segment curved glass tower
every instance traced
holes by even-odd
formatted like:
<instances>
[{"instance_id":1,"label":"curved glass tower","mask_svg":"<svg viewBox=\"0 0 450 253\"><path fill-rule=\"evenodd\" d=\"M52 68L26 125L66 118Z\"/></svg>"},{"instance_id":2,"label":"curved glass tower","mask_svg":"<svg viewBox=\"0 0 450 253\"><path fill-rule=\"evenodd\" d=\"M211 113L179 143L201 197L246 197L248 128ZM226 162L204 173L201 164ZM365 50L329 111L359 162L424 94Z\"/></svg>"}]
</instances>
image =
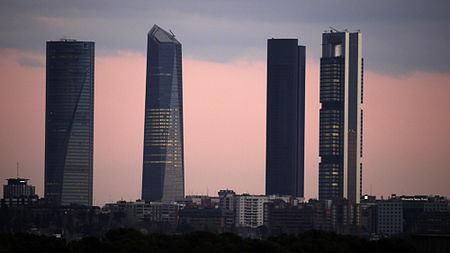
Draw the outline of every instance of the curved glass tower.
<instances>
[{"instance_id":1,"label":"curved glass tower","mask_svg":"<svg viewBox=\"0 0 450 253\"><path fill-rule=\"evenodd\" d=\"M184 198L184 177L183 120L182 81L182 67L181 44L176 40L174 35L154 25L148 34L146 91L143 166L142 189L142 199L146 201L176 201Z\"/></svg>"},{"instance_id":2,"label":"curved glass tower","mask_svg":"<svg viewBox=\"0 0 450 253\"><path fill-rule=\"evenodd\" d=\"M51 200L60 205L67 205L73 203L84 205L92 205L93 173L93 142L94 98L94 42L67 40L47 42L46 71L46 113L45 146L45 198Z\"/></svg>"}]
</instances>

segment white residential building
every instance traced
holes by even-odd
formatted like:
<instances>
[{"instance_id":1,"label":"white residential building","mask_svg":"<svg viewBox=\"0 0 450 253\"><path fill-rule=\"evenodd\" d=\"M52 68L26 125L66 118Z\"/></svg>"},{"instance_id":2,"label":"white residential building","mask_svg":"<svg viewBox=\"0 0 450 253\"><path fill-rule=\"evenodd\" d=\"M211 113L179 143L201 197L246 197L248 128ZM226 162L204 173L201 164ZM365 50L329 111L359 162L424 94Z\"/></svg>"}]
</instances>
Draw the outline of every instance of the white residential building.
<instances>
[{"instance_id":1,"label":"white residential building","mask_svg":"<svg viewBox=\"0 0 450 253\"><path fill-rule=\"evenodd\" d=\"M263 225L264 221L264 203L267 203L269 200L267 196L257 195L252 195L245 194L241 195L236 195L236 226L245 226L255 228Z\"/></svg>"}]
</instances>

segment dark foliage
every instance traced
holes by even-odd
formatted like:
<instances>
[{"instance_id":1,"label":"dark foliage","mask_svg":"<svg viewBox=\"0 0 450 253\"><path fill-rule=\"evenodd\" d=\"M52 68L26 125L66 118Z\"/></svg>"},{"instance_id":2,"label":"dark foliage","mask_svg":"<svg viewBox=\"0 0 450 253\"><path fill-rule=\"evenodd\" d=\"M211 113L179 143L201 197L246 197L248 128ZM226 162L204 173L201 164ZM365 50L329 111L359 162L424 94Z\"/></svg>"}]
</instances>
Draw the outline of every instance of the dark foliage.
<instances>
[{"instance_id":1,"label":"dark foliage","mask_svg":"<svg viewBox=\"0 0 450 253\"><path fill-rule=\"evenodd\" d=\"M0 252L19 252L47 252L52 253L65 252L69 252L69 249L66 244L65 240L52 237L21 233L10 234L2 233L0 236Z\"/></svg>"},{"instance_id":2,"label":"dark foliage","mask_svg":"<svg viewBox=\"0 0 450 253\"><path fill-rule=\"evenodd\" d=\"M256 252L260 253L269 252L300 252L304 253L333 252L359 252L378 253L401 252L419 252L413 245L406 241L398 239L385 239L377 241L371 241L352 236L342 235L321 231L311 231L298 235L282 235L263 240L243 238L231 233L216 234L208 232L195 232L183 235L169 235L158 233L145 235L136 230L120 228L108 231L103 238L91 237L86 237L80 240L75 240L68 243L64 240L51 237L20 233L12 234L6 233L0 234L0 252L162 252L195 252L199 253L218 252Z\"/></svg>"}]
</instances>

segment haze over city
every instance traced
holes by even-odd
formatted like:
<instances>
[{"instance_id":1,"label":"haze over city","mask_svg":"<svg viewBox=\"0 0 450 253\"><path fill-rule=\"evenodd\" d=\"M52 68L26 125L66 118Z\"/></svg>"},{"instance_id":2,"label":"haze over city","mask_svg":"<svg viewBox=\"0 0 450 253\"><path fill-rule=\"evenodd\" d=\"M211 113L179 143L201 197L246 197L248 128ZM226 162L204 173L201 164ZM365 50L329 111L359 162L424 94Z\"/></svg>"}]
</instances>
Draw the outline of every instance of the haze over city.
<instances>
[{"instance_id":1,"label":"haze over city","mask_svg":"<svg viewBox=\"0 0 450 253\"><path fill-rule=\"evenodd\" d=\"M216 194L218 190L228 188L240 193L265 194L266 46L268 38L299 38L299 43L306 46L305 198L317 198L319 121L319 65L322 32L332 26L340 30L361 31L363 35L364 79L364 121L363 194L381 195L400 194L437 194L449 196L450 165L450 85L450 53L448 49L449 6L447 1L435 1L432 5L422 1L346 1L345 5L329 1L299 2L243 1L167 1L160 3L151 1L113 2L107 1L64 3L56 1L3 1L0 5L0 117L1 179L16 177L16 163L20 162L20 176L30 179L39 196L43 196L45 131L45 44L47 40L57 40L63 37L96 41L94 147L94 204L99 205L121 199L135 200L141 197L146 55L146 35L155 22L172 31L183 44L183 59L185 179L186 194Z\"/></svg>"}]
</instances>

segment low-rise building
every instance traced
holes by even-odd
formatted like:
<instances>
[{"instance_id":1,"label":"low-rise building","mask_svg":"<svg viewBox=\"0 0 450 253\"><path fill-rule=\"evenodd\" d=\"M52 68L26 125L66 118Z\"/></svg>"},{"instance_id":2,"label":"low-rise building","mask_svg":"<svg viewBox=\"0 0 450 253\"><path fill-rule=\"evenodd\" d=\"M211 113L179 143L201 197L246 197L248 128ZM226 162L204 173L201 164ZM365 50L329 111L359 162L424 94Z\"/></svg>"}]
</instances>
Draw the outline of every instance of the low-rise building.
<instances>
[{"instance_id":1,"label":"low-rise building","mask_svg":"<svg viewBox=\"0 0 450 253\"><path fill-rule=\"evenodd\" d=\"M136 216L142 221L156 222L161 223L166 223L174 226L178 224L178 213L181 208L185 205L174 202L169 203L167 202L147 202L139 200L134 203L135 207Z\"/></svg>"},{"instance_id":2,"label":"low-rise building","mask_svg":"<svg viewBox=\"0 0 450 253\"><path fill-rule=\"evenodd\" d=\"M360 232L361 218L361 207L359 203L355 203L345 199L339 200L333 200L331 207L331 223L333 231L337 233L346 234L352 234Z\"/></svg>"},{"instance_id":3,"label":"low-rise building","mask_svg":"<svg viewBox=\"0 0 450 253\"><path fill-rule=\"evenodd\" d=\"M182 232L190 232L196 230L203 230L222 233L220 232L232 231L234 224L234 215L232 211L226 209L220 208L191 208L187 207L179 211L179 224Z\"/></svg>"},{"instance_id":4,"label":"low-rise building","mask_svg":"<svg viewBox=\"0 0 450 253\"><path fill-rule=\"evenodd\" d=\"M31 185L28 185L28 179L20 178L7 178L8 184L3 186L3 198L1 201L1 207L24 207L36 205L38 201L38 197L35 193L35 187Z\"/></svg>"},{"instance_id":5,"label":"low-rise building","mask_svg":"<svg viewBox=\"0 0 450 253\"><path fill-rule=\"evenodd\" d=\"M261 195L252 195L244 194L236 196L236 225L239 226L255 228L264 225L264 203L269 202L268 197Z\"/></svg>"},{"instance_id":6,"label":"low-rise building","mask_svg":"<svg viewBox=\"0 0 450 253\"><path fill-rule=\"evenodd\" d=\"M369 235L373 235L377 233L377 205L376 198L377 197L373 196L363 195L360 202L361 210L361 227L362 233L366 233Z\"/></svg>"},{"instance_id":7,"label":"low-rise building","mask_svg":"<svg viewBox=\"0 0 450 253\"><path fill-rule=\"evenodd\" d=\"M295 234L302 233L306 231L314 229L314 216L315 212L314 208L310 205L306 203L293 204L284 201L280 199L276 199L271 202L265 203L265 216L266 216L264 224L269 230L271 235L277 235L285 233L290 234Z\"/></svg>"},{"instance_id":8,"label":"low-rise building","mask_svg":"<svg viewBox=\"0 0 450 253\"><path fill-rule=\"evenodd\" d=\"M228 190L221 190L218 192L219 198L220 207L225 209L230 210L234 212L236 211L236 194L234 191L230 190L226 189Z\"/></svg>"},{"instance_id":9,"label":"low-rise building","mask_svg":"<svg viewBox=\"0 0 450 253\"><path fill-rule=\"evenodd\" d=\"M403 232L403 208L402 201L395 198L385 200L381 200L377 201L377 233L383 235L391 236L392 235L398 234Z\"/></svg>"}]
</instances>

